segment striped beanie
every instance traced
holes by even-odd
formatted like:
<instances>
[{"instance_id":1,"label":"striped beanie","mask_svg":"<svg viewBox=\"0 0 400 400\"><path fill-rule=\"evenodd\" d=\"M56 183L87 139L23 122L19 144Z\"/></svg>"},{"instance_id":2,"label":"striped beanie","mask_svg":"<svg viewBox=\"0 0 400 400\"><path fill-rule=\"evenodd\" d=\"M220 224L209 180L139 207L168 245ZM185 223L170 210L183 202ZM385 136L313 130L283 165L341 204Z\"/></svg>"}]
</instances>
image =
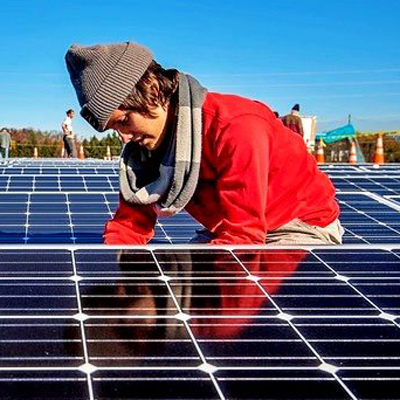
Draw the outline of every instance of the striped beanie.
<instances>
[{"instance_id":1,"label":"striped beanie","mask_svg":"<svg viewBox=\"0 0 400 400\"><path fill-rule=\"evenodd\" d=\"M89 47L85 47L74 45L70 47L66 54L65 58L71 81L74 87L81 107L81 114L98 132L103 132L111 115L123 102L146 71L152 60L152 52L146 48L131 42L125 42L120 44L106 45L97 45Z\"/></svg>"}]
</instances>

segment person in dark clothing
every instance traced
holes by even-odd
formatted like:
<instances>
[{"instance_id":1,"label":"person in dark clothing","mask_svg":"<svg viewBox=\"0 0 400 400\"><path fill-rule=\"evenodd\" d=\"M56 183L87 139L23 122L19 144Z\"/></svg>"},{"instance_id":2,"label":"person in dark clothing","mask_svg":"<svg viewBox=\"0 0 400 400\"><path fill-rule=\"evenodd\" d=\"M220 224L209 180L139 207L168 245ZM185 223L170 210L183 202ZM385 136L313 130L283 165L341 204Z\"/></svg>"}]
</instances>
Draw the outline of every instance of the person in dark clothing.
<instances>
[{"instance_id":1,"label":"person in dark clothing","mask_svg":"<svg viewBox=\"0 0 400 400\"><path fill-rule=\"evenodd\" d=\"M302 121L300 117L299 116L299 112L300 108L299 104L295 104L292 109L290 114L287 115L281 118L284 125L293 131L297 133L303 137L304 135Z\"/></svg>"}]
</instances>

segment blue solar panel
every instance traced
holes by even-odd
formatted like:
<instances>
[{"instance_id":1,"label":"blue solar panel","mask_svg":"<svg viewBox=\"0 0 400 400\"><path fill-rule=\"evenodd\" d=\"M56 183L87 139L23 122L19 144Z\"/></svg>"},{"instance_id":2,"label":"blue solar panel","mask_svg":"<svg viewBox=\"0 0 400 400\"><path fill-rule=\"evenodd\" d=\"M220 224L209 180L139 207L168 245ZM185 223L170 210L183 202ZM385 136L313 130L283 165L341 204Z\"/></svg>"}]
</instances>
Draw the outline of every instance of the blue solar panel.
<instances>
[{"instance_id":1,"label":"blue solar panel","mask_svg":"<svg viewBox=\"0 0 400 400\"><path fill-rule=\"evenodd\" d=\"M400 249L389 251L368 245L363 247L301 249L253 248L161 247L134 249L87 248L15 249L0 246L0 380L1 384L0 399L78 399L82 400L150 398L211 399L354 399L400 399L398 386L400 359L400 302L397 294L400 276Z\"/></svg>"},{"instance_id":2,"label":"blue solar panel","mask_svg":"<svg viewBox=\"0 0 400 400\"><path fill-rule=\"evenodd\" d=\"M0 192L25 192L29 191L36 192L52 192L56 191L60 192L81 191L93 192L112 191L119 191L119 184L118 175L97 175L89 174L87 175L45 175L47 176L25 175L18 176L6 175L0 176Z\"/></svg>"},{"instance_id":3,"label":"blue solar panel","mask_svg":"<svg viewBox=\"0 0 400 400\"><path fill-rule=\"evenodd\" d=\"M101 243L105 223L113 216L118 204L118 192L62 192L58 193L38 192L7 192L0 194L0 243L19 243L23 244L40 243ZM195 230L202 227L188 214L183 212L169 219L160 218L156 226L153 242L160 243L186 243L195 234Z\"/></svg>"}]
</instances>

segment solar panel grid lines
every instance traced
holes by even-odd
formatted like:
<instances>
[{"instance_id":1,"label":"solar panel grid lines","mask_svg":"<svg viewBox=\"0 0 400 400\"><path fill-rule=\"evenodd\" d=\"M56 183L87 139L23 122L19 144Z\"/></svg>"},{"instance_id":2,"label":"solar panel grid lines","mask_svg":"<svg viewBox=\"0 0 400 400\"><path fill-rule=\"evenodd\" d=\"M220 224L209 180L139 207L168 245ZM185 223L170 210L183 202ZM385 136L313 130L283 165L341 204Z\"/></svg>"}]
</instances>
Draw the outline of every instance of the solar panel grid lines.
<instances>
[{"instance_id":1,"label":"solar panel grid lines","mask_svg":"<svg viewBox=\"0 0 400 400\"><path fill-rule=\"evenodd\" d=\"M92 382L95 397L100 390L104 398L116 398L111 392L118 390L119 396L140 388L154 394L151 385L158 384L166 391L163 381L171 377L179 382L191 381L194 388L200 385L202 393L215 393L207 398L236 398L241 392L239 384L256 398L267 385L274 398L289 398L286 381L291 380L297 389L289 392L298 394L300 398L321 398L321 386L332 394L332 398L367 398L360 395L368 385L379 386L379 382L394 381L383 367L390 365L399 368L399 355L394 351L389 358L387 350L380 358L378 346L363 346L360 335L364 334L372 341L384 332L385 347L396 346L399 335L392 322L377 315L330 314L323 311L320 315L290 315L271 281L281 280L282 287L301 281L310 282L309 274L333 281L337 268L325 268L332 263L322 260L338 249L317 249L308 252L299 267L302 273L296 277L298 270L292 271L285 261L285 250L273 248L258 249L259 253L268 253L264 274L257 271L252 256L257 254L248 250L231 248L211 249L197 247L192 251L195 262L193 274L188 267L187 257L190 246L167 252L172 247L152 245L147 249L134 248L122 260L116 250L108 247L70 245L65 251L58 245L57 256L63 258L57 270L70 279L69 288L78 287L82 306L75 305L67 314L58 312L48 315L30 315L32 322L41 316L67 324L72 331L70 345L79 347L81 335L76 338L77 320L84 327L89 359L77 355L83 351L71 350L69 358L62 358L63 362L74 363L70 371L84 373L88 379L80 381L74 376L74 384ZM215 309L203 308L203 314L183 307L188 296L195 301L200 301L204 279L214 282L242 282L245 276L259 276L258 280L244 279L250 284L273 306L274 314L259 313L243 305L249 312L238 313L227 307L225 315L216 315ZM100 304L93 308L93 301L102 301L110 311L110 293L122 294L121 287L135 289L144 286L128 286L136 282L159 282L168 294L167 298L157 296L160 301L171 300L175 311L168 315L149 316L145 302L141 311L124 315L111 313L104 315ZM148 346L150 354L130 353L128 349L138 343L132 335L132 329L144 333L143 329L159 324L170 332L186 332L184 337L164 339L160 336L141 340ZM19 275L24 279L24 269L51 261L54 250L47 250L47 254L30 255L31 264L20 265ZM353 261L362 247L347 247L336 266L340 265L340 276L346 276L343 270L347 268L346 258ZM0 317L0 323L26 323L27 314L15 306L16 313ZM378 276L384 276L385 270L379 262L382 257L398 257L388 251L370 251L375 258L372 265L379 265ZM370 376L369 361L389 380L382 381ZM213 254L223 259L224 267L213 271L211 267ZM14 269L17 261L23 258L20 251L8 245L12 258ZM306 250L286 249L292 261ZM212 379L203 380L207 374L213 376L224 397L219 396ZM118 263L127 276L122 282L115 268ZM354 388L360 382L354 374L361 371L364 384L354 392ZM342 351L357 342L355 356ZM183 386L173 388L185 398L190 398ZM376 271L375 267L370 270L364 265L361 272L367 276ZM155 351L157 343L166 347L166 353ZM232 334L244 328L247 333L237 338ZM174 267L173 257L178 259L182 274ZM186 292L182 281L191 284L192 292ZM224 297L236 302L235 294L224 293ZM82 384L79 390L84 393L81 398L90 398ZM44 290L43 286L24 285L19 290L28 287ZM57 377L57 368L51 368L46 371ZM192 340L195 340L204 358L200 357ZM216 297L209 293L204 300L212 301ZM217 336L206 336L211 331L220 332ZM67 256L72 250L76 266L72 267L72 255ZM28 246L28 252L35 252L35 246ZM129 305L129 291L123 295ZM241 301L250 299L249 295L243 294ZM335 336L327 337L327 332L333 330ZM102 254L106 257L104 263L99 265ZM36 302L31 304L32 312L37 306ZM58 275L57 282L62 282L63 277ZM6 371L18 372L7 366ZM205 266L201 264L201 258L206 259ZM136 365L138 361L145 362L143 366ZM29 372L23 368L18 374ZM115 328L121 332L115 337ZM40 367L35 372L47 370ZM185 377L188 372L196 374ZM41 280L47 278L40 273ZM339 346L338 352L332 345ZM230 287L222 283L222 288ZM318 265L314 272L313 264ZM65 384L69 381L60 379Z\"/></svg>"},{"instance_id":2,"label":"solar panel grid lines","mask_svg":"<svg viewBox=\"0 0 400 400\"><path fill-rule=\"evenodd\" d=\"M320 363L319 368L331 373L334 378L341 386L352 399L358 399L349 388L345 384L341 378L337 374L338 368L332 367L334 366L325 362L325 361L315 349L312 345L297 328L292 321L292 315L285 313L283 309L276 303L273 297L263 287L257 279L255 283L265 295L273 306L277 309L279 318L279 316L286 321L300 338L307 346L319 361ZM236 257L237 260L251 277L252 275L247 269L243 263Z\"/></svg>"},{"instance_id":3,"label":"solar panel grid lines","mask_svg":"<svg viewBox=\"0 0 400 400\"><path fill-rule=\"evenodd\" d=\"M183 323L202 362L199 368L206 373L208 373L209 377L212 382L214 386L216 391L221 399L225 399L225 397L221 390L219 385L213 373L215 372L216 368L209 364L206 359L188 322L189 317L183 310L178 301L174 292L171 287L169 282L169 277L164 274L163 270L160 265L152 250L152 256L159 270L161 279L163 277L169 293L170 294L177 309L179 318ZM165 278L168 277L168 279Z\"/></svg>"},{"instance_id":4,"label":"solar panel grid lines","mask_svg":"<svg viewBox=\"0 0 400 400\"><path fill-rule=\"evenodd\" d=\"M351 210L356 211L354 205L350 205L347 209L342 210L342 218L346 229L345 242L355 243L364 242L373 242L398 241L398 235L396 231L395 223L388 223L372 218L370 214L360 212L358 216L358 220L362 219L370 224L370 226L361 228L358 222L348 222L345 220L351 216L347 214L347 210ZM194 235L194 231L199 225L186 214L177 215L174 219L164 220L160 219L157 224L155 241L169 243L181 243L186 242ZM87 185L87 178L85 182L81 181L81 187L68 187L72 191L85 190L90 190L89 194L94 191L104 192L103 187L93 187L89 188ZM98 243L101 239L102 228L99 224L95 231L85 239ZM385 205L392 208L396 208L395 200L388 198L389 202ZM181 228L175 221L179 221L181 216L187 220ZM338 193L339 199L349 195L348 191ZM362 229L367 232L367 236L353 231L354 228L359 231ZM53 189L60 190L59 183L62 179L58 177L57 184ZM371 197L375 194L366 191L361 194ZM37 180L35 177L35 190L43 190L37 187ZM375 199L377 203L382 203L377 196ZM14 193L9 190L13 188L8 187L7 189L10 194ZM49 187L46 192L52 194ZM346 202L342 201L342 209ZM396 213L391 213L394 218ZM108 182L109 178L107 175L106 179ZM356 195L358 192L351 192ZM381 231L383 235L379 234ZM75 237L74 234L71 238Z\"/></svg>"},{"instance_id":5,"label":"solar panel grid lines","mask_svg":"<svg viewBox=\"0 0 400 400\"><path fill-rule=\"evenodd\" d=\"M85 329L84 324L84 319L82 318L79 320L82 343L84 362L85 363L80 366L80 370L87 374L86 375L88 390L89 400L94 400L94 395L91 374L96 371L96 367L90 363L88 348ZM79 279L75 278L80 278L77 272L75 256L74 251L71 251L72 259L73 274L75 285L78 311L78 315L83 315L83 310L81 300L81 296L79 283Z\"/></svg>"},{"instance_id":6,"label":"solar panel grid lines","mask_svg":"<svg viewBox=\"0 0 400 400\"><path fill-rule=\"evenodd\" d=\"M378 175L383 175L393 173L398 173L400 168L400 164L396 163L384 164L385 165L369 164L358 164L354 165L344 164L338 164L319 164L318 167L323 171L329 174L333 174L344 173L355 175L365 174Z\"/></svg>"},{"instance_id":7,"label":"solar panel grid lines","mask_svg":"<svg viewBox=\"0 0 400 400\"><path fill-rule=\"evenodd\" d=\"M69 168L81 167L86 168L92 167L111 166L118 166L118 160L114 160L88 159L83 160L68 158L70 159L56 158L47 159L45 158L41 159L23 158L12 158L3 164L7 167L33 167L37 168L41 167L58 168L62 167Z\"/></svg>"},{"instance_id":8,"label":"solar panel grid lines","mask_svg":"<svg viewBox=\"0 0 400 400\"><path fill-rule=\"evenodd\" d=\"M346 277L349 279L339 279L342 281L346 283L353 290L367 302L374 308L379 312L379 316L385 315L384 316L387 320L388 313L381 308L371 300L371 296L367 296L354 285L349 277ZM314 252L315 257L319 260L329 269L334 273L336 274L336 278L341 278L344 276L339 274L335 271L335 270ZM400 329L400 324L398 323L393 319L393 323ZM398 257L399 258L399 262L400 262L400 258ZM395 256L397 256L396 253Z\"/></svg>"},{"instance_id":9,"label":"solar panel grid lines","mask_svg":"<svg viewBox=\"0 0 400 400\"><path fill-rule=\"evenodd\" d=\"M358 177L350 176L342 176L330 175L330 178L334 184L338 192L347 191L353 191L370 192L378 194L382 196L393 195L399 194L399 187L400 181L399 176L392 177L374 176L362 176Z\"/></svg>"},{"instance_id":10,"label":"solar panel grid lines","mask_svg":"<svg viewBox=\"0 0 400 400\"><path fill-rule=\"evenodd\" d=\"M5 385L5 398L24 398L22 393L40 393L42 400L65 398L67 392L68 399L191 398L350 399L400 399L396 386L400 378L399 329L400 312L398 289L400 280L398 230L400 226L393 174L385 178L380 174L358 183L356 174L367 173L369 167L356 167L351 192L343 186L338 196L341 202L347 239L359 243L340 247L311 247L278 249L271 247L222 246L211 249L206 246L172 245L189 239L198 225L186 214L179 214L172 219L159 219L155 233L161 244L121 249L115 246L85 245L73 239L72 229L83 225L91 203L102 205L103 214L110 217L118 202L118 194L110 191L90 192L90 175L86 173L79 193L61 193L62 201L52 197L46 204L37 200L43 195L54 196L60 193L37 193L43 187L38 176L34 180L34 190L20 202L27 206L23 223L38 224L41 207L49 211L49 206L70 208L61 212L49 212L56 218L66 218L68 245L32 245L28 239L22 249L12 245L0 246L0 385ZM62 177L58 175L56 192L60 191ZM19 206L14 197L10 203Z\"/></svg>"},{"instance_id":11,"label":"solar panel grid lines","mask_svg":"<svg viewBox=\"0 0 400 400\"><path fill-rule=\"evenodd\" d=\"M398 242L398 230L400 219L399 220L398 207L393 202L371 193L365 192L361 193L357 192L338 192L337 197L341 207L341 221L345 229L344 242L360 242L373 243Z\"/></svg>"},{"instance_id":12,"label":"solar panel grid lines","mask_svg":"<svg viewBox=\"0 0 400 400\"><path fill-rule=\"evenodd\" d=\"M342 214L341 218L346 229L345 241L362 242L376 242L399 241L397 225L400 221L398 217L397 207L392 201L375 198L373 194L352 192L353 193L339 193L338 197L342 207ZM194 229L202 227L186 213L182 213L170 219L159 219L157 226L157 232L155 240L170 243L178 243L187 242L194 234ZM97 202L102 208L104 217L91 236L95 241L100 241L104 222L111 216L111 206L115 209L117 205L117 193L114 197L111 191L106 196L112 196L115 200L111 202L105 199L105 192L99 192L100 198ZM19 194L28 196L30 192L10 192L0 196L0 202L8 197L14 200L12 206L10 200L8 205L2 204L2 214L7 214L7 208L11 206L13 214L18 203L22 207L24 202L23 197L18 197ZM92 207L90 200L95 194L87 192L87 196L81 196L78 203L83 210L74 209L75 215L82 214L88 209L85 204L88 198L87 206ZM35 199L50 197L57 192L37 193ZM362 229L367 232L362 236L352 230L354 229ZM71 196L72 192L62 192L60 196ZM369 206L369 212L361 211ZM78 197L82 192L75 192Z\"/></svg>"},{"instance_id":13,"label":"solar panel grid lines","mask_svg":"<svg viewBox=\"0 0 400 400\"><path fill-rule=\"evenodd\" d=\"M71 236L70 237L73 243L76 243L77 238L74 234L74 226L72 218L72 214L70 206L71 203L69 197L67 193L66 196L66 201L65 203L67 208L67 212L68 220L71 232L70 231ZM28 237L27 238L28 240Z\"/></svg>"},{"instance_id":14,"label":"solar panel grid lines","mask_svg":"<svg viewBox=\"0 0 400 400\"><path fill-rule=\"evenodd\" d=\"M36 167L5 167L0 165L0 176L10 176L17 177L30 176L35 175L40 177L49 176L75 176L98 175L109 175L111 176L118 175L119 171L118 165L112 165L107 167L97 166L86 166L84 165L75 167L71 167L66 166L62 167L48 167L44 166Z\"/></svg>"},{"instance_id":15,"label":"solar panel grid lines","mask_svg":"<svg viewBox=\"0 0 400 400\"><path fill-rule=\"evenodd\" d=\"M25 230L25 235L23 238L25 244L27 243L28 239L28 238L29 220L31 199L31 195L29 192L27 199L26 217Z\"/></svg>"},{"instance_id":16,"label":"solar panel grid lines","mask_svg":"<svg viewBox=\"0 0 400 400\"><path fill-rule=\"evenodd\" d=\"M105 193L102 193L104 200L104 204L107 206L108 212L111 218L112 217L114 216L114 213L111 208L110 204L111 204L107 197Z\"/></svg>"},{"instance_id":17,"label":"solar panel grid lines","mask_svg":"<svg viewBox=\"0 0 400 400\"><path fill-rule=\"evenodd\" d=\"M41 193L33 192L12 192L0 194L0 237L1 241L20 243L43 242L73 242L87 238L93 241L101 242L101 236L104 224L110 217L110 207L116 208L119 194L111 192L106 193L54 192Z\"/></svg>"},{"instance_id":18,"label":"solar panel grid lines","mask_svg":"<svg viewBox=\"0 0 400 400\"><path fill-rule=\"evenodd\" d=\"M4 176L0 176L0 188L1 192L25 192L29 191L46 192L52 192L57 191L61 192L66 191L83 191L90 192L113 191L118 192L118 175L91 175L53 175L47 176L32 175L16 176L10 175Z\"/></svg>"}]
</instances>

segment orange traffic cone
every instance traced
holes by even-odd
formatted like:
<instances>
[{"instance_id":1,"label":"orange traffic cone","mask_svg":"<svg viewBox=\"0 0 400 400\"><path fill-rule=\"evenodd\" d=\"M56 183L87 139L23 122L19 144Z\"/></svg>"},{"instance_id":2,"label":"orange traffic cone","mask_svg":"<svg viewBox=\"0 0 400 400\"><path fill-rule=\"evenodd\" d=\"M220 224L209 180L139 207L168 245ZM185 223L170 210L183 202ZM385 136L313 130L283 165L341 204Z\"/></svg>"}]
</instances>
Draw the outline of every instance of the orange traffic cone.
<instances>
[{"instance_id":1,"label":"orange traffic cone","mask_svg":"<svg viewBox=\"0 0 400 400\"><path fill-rule=\"evenodd\" d=\"M317 149L316 157L317 163L324 164L325 162L324 151L323 147L324 147L323 139L321 138L320 138Z\"/></svg>"},{"instance_id":2,"label":"orange traffic cone","mask_svg":"<svg viewBox=\"0 0 400 400\"><path fill-rule=\"evenodd\" d=\"M85 157L84 152L83 145L81 145L80 148L78 156L79 159L84 159Z\"/></svg>"},{"instance_id":3,"label":"orange traffic cone","mask_svg":"<svg viewBox=\"0 0 400 400\"><path fill-rule=\"evenodd\" d=\"M383 142L383 138L381 133L378 134L378 135L376 147L374 155L374 164L384 164L384 153Z\"/></svg>"},{"instance_id":4,"label":"orange traffic cone","mask_svg":"<svg viewBox=\"0 0 400 400\"><path fill-rule=\"evenodd\" d=\"M350 164L356 164L357 162L356 148L354 140L353 142L352 140L351 145L349 161Z\"/></svg>"},{"instance_id":5,"label":"orange traffic cone","mask_svg":"<svg viewBox=\"0 0 400 400\"><path fill-rule=\"evenodd\" d=\"M107 146L106 156L106 160L111 160L111 153L110 146Z\"/></svg>"},{"instance_id":6,"label":"orange traffic cone","mask_svg":"<svg viewBox=\"0 0 400 400\"><path fill-rule=\"evenodd\" d=\"M33 158L37 159L38 157L38 150L36 146L34 149L33 156Z\"/></svg>"}]
</instances>

